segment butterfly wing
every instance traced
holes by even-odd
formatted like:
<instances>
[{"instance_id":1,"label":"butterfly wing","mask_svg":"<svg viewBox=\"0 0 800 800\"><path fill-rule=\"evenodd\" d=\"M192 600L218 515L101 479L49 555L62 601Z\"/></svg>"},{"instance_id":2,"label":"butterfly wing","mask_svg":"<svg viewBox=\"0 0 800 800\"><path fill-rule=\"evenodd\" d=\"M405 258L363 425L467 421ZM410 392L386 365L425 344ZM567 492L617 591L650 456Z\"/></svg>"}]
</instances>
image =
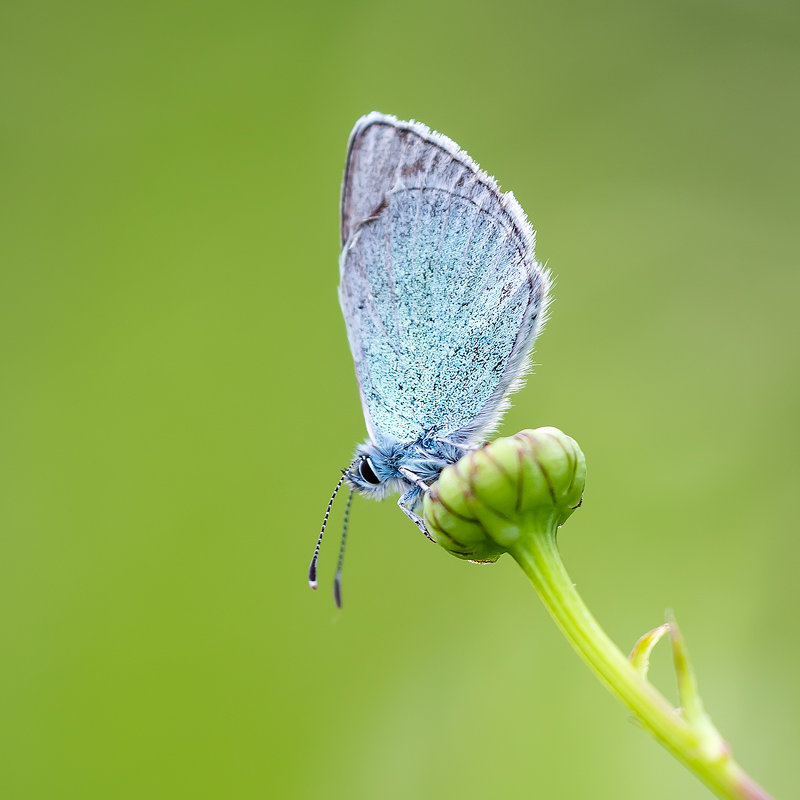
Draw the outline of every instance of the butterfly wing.
<instances>
[{"instance_id":1,"label":"butterfly wing","mask_svg":"<svg viewBox=\"0 0 800 800\"><path fill-rule=\"evenodd\" d=\"M548 275L534 258L534 233L519 204L449 139L421 125L372 112L357 122L350 139L342 193L342 245L339 293L356 370L368 430L373 440L383 434L405 442L433 434L463 442L473 440L497 421L524 368L547 307Z\"/></svg>"}]
</instances>

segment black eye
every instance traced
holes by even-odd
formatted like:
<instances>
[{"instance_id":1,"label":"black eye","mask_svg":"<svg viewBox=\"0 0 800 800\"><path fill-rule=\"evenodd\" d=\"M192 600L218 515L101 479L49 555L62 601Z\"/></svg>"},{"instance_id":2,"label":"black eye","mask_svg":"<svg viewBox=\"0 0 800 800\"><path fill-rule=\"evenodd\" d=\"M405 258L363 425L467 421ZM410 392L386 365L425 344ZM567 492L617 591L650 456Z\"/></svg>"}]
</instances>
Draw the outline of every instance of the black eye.
<instances>
[{"instance_id":1,"label":"black eye","mask_svg":"<svg viewBox=\"0 0 800 800\"><path fill-rule=\"evenodd\" d=\"M368 458L365 457L360 461L358 469L359 469L359 473L363 480L368 483L374 485L380 485L380 480L376 475Z\"/></svg>"}]
</instances>

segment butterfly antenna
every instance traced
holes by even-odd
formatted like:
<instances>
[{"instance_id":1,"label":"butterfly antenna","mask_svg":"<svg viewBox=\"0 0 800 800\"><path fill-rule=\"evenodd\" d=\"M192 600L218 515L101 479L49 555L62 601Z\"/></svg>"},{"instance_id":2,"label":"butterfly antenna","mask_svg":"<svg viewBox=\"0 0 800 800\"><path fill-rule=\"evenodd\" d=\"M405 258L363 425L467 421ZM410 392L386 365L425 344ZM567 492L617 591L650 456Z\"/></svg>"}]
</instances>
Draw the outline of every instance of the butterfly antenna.
<instances>
[{"instance_id":1,"label":"butterfly antenna","mask_svg":"<svg viewBox=\"0 0 800 800\"><path fill-rule=\"evenodd\" d=\"M341 475L334 489L328 504L321 527L320 533L317 541L312 559L310 564L308 576L309 584L312 589L317 589L317 565L319 553L323 537L331 510L335 498L350 468L349 466L347 470L343 470Z\"/></svg>"},{"instance_id":2,"label":"butterfly antenna","mask_svg":"<svg viewBox=\"0 0 800 800\"><path fill-rule=\"evenodd\" d=\"M348 497L345 508L342 534L336 573L333 587L335 603L340 610L342 606L341 593L341 583L342 569L345 550L347 532L348 531L350 511L354 493L351 487Z\"/></svg>"}]
</instances>

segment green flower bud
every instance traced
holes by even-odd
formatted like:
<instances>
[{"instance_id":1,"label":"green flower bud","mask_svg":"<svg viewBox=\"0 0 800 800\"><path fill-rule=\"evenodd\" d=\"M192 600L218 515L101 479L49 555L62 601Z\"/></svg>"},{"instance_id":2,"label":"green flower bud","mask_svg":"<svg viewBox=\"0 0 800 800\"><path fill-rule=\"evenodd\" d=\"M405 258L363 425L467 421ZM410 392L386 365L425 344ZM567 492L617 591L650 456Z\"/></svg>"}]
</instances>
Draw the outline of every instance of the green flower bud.
<instances>
[{"instance_id":1,"label":"green flower bud","mask_svg":"<svg viewBox=\"0 0 800 800\"><path fill-rule=\"evenodd\" d=\"M586 468L584 456L576 442L556 428L544 427L533 430L525 430L511 437L499 439L466 455L454 464L445 468L424 499L424 519L428 530L440 545L455 556L477 562L491 562L529 536L544 528L556 530L580 504L585 484Z\"/></svg>"}]
</instances>

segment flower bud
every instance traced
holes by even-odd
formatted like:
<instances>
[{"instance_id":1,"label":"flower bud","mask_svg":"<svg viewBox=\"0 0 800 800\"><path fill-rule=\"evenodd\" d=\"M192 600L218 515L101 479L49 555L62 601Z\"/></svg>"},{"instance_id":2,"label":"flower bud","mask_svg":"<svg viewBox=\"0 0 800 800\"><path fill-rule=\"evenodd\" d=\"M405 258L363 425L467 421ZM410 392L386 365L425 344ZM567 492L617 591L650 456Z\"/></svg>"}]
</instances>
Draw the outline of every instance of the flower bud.
<instances>
[{"instance_id":1,"label":"flower bud","mask_svg":"<svg viewBox=\"0 0 800 800\"><path fill-rule=\"evenodd\" d=\"M533 430L525 430L511 437L501 438L464 456L456 463L445 468L424 499L424 519L429 532L441 546L456 556L478 562L491 562L525 538L543 529L556 530L580 504L585 484L586 468L584 456L576 442L556 428L544 427Z\"/></svg>"}]
</instances>

